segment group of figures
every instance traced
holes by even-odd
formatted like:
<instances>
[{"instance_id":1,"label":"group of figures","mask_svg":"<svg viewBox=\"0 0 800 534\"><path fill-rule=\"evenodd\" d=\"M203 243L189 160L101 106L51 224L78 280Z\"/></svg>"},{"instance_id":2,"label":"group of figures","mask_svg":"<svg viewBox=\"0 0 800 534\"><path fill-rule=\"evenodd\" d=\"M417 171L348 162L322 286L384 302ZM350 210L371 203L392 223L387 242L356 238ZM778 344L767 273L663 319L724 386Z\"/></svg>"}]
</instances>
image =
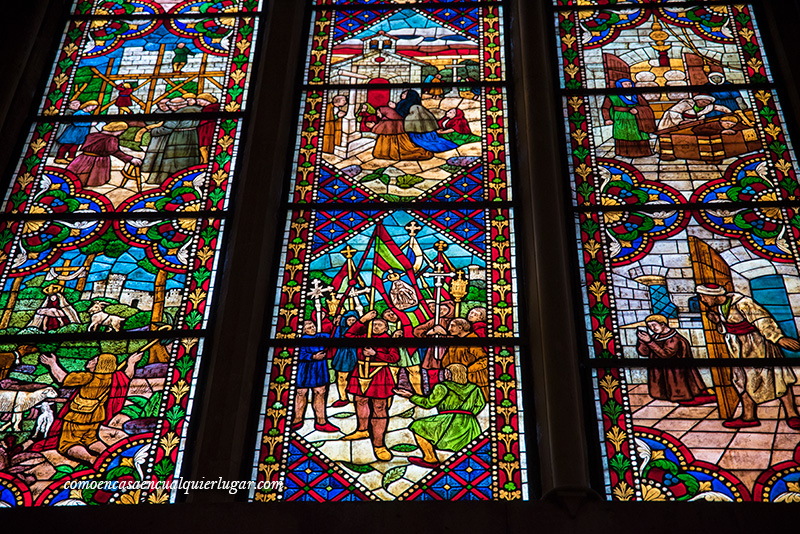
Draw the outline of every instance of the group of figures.
<instances>
[{"instance_id":1,"label":"group of figures","mask_svg":"<svg viewBox=\"0 0 800 534\"><path fill-rule=\"evenodd\" d=\"M477 417L490 400L488 366L489 360L485 349L476 346L412 348L382 344L378 346L331 348L313 346L298 348L294 416L291 429L298 430L303 427L310 390L315 430L328 433L341 432L325 415L330 384L335 383L338 399L330 404L334 409L354 404L357 421L356 430L340 438L344 441L370 439L376 459L384 462L393 459L384 439L389 421L389 410L395 395L406 398L414 405L426 410L437 408L438 414L416 419L409 427L422 453L422 457L409 457L408 461L421 467L434 468L440 463L436 450L458 452L482 433ZM352 309L335 316L332 322L323 310L303 323L303 338L316 339L334 338L354 341L369 339L401 339L410 327L404 327L395 311L387 309L380 314L374 309L362 314ZM472 307L464 318L454 316L454 302L440 302L438 315L411 329L414 338L429 339L441 338L470 339L486 336L486 310L482 307Z\"/></svg>"},{"instance_id":2,"label":"group of figures","mask_svg":"<svg viewBox=\"0 0 800 534\"><path fill-rule=\"evenodd\" d=\"M396 161L423 161L432 159L435 153L447 152L467 143L480 141L480 137L473 134L462 110L457 108L448 109L439 120L424 104L419 91L411 89L403 91L398 102L390 102L390 90L370 89L366 100L357 110L359 132L374 134L375 142L372 154L375 158ZM346 115L346 109L349 104L347 95L338 95L333 97L327 111L325 132L323 138L323 153L333 153L336 146L342 145L342 120ZM442 98L446 90L437 88L431 98ZM469 92L470 100L475 95Z\"/></svg>"},{"instance_id":3,"label":"group of figures","mask_svg":"<svg viewBox=\"0 0 800 534\"><path fill-rule=\"evenodd\" d=\"M657 134L659 142L656 149L662 159L671 160L681 156L675 154L670 134L680 131L685 134L681 139L684 144L693 141L696 146L698 136L721 135L731 146L726 152L727 157L739 155L750 151L743 136L740 140L736 134L754 126L752 112L748 115L744 100L738 91L725 89L726 81L722 72L711 72L708 76L708 93L686 94L657 117L646 96L641 94L613 94L606 97L601 109L604 124L611 127L617 157L639 158L653 155L649 134ZM622 78L615 81L616 88L627 89L635 86L630 78Z\"/></svg>"},{"instance_id":4,"label":"group of figures","mask_svg":"<svg viewBox=\"0 0 800 534\"><path fill-rule=\"evenodd\" d=\"M56 135L58 146L55 162L75 175L84 187L89 188L106 185L111 179L111 157L128 164L123 173L124 178L137 178L137 187L142 188L141 175L146 175L145 184L161 185L175 173L193 166L207 163L216 125L215 119L182 119L178 117L159 121L138 122L130 121L115 121L103 123L98 129L92 122L74 122L62 124ZM198 95L186 93L179 97L159 100L157 105L160 112L175 114L200 113L211 113L219 111L219 104L213 95L206 93ZM72 117L90 116L99 104L95 101L82 102L75 100L69 104ZM145 152L141 158L125 151L123 147L138 152Z\"/></svg>"},{"instance_id":5,"label":"group of figures","mask_svg":"<svg viewBox=\"0 0 800 534\"><path fill-rule=\"evenodd\" d=\"M792 351L800 351L800 341L785 335L780 326L769 312L752 298L736 292L728 292L724 287L714 284L700 284L696 290L699 301L705 308L705 317L724 338L730 358L739 360L754 359L778 359L784 357L781 349ZM732 367L732 381L739 395L742 411L738 417L723 421L723 426L735 429L760 426L756 406L779 398L785 410L787 426L800 431L800 420L791 386L798 380L790 367L777 366L772 367ZM648 389L651 397L690 406L717 402L717 395L722 395L722 391L710 394L697 368L649 369L648 374ZM636 349L641 356L658 359L692 359L690 342L670 325L666 316L654 314L644 320L652 334L643 330L637 331L638 343Z\"/></svg>"},{"instance_id":6,"label":"group of figures","mask_svg":"<svg viewBox=\"0 0 800 534\"><path fill-rule=\"evenodd\" d=\"M34 499L47 494L51 499L63 489L51 485L67 475L91 472L115 449L123 449L138 436L153 431L162 398L171 344L157 341L131 341L119 356L103 350L103 345L93 342L56 346L54 353L52 345L20 345L10 352L0 353L0 410L5 421L0 427L0 471L25 483ZM67 491L59 498L69 503L83 504L88 495ZM130 464L131 472L141 468L144 458L137 458ZM113 494L106 492L104 500Z\"/></svg>"}]
</instances>

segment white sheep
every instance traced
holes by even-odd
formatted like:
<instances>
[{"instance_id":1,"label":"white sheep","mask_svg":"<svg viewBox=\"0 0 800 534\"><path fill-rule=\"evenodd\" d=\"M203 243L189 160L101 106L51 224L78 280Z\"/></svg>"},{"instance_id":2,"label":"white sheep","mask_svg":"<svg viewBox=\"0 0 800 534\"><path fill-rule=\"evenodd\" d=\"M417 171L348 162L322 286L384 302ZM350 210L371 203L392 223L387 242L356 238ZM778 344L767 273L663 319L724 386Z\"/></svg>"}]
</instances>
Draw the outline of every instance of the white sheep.
<instances>
[{"instance_id":1,"label":"white sheep","mask_svg":"<svg viewBox=\"0 0 800 534\"><path fill-rule=\"evenodd\" d=\"M13 389L8 389L0 390L0 413L12 413L11 420L0 427L0 431L5 430L9 427L14 431L18 432L21 431L20 425L22 421L23 414L47 399L58 397L56 391L50 386L31 391L25 391Z\"/></svg>"}]
</instances>

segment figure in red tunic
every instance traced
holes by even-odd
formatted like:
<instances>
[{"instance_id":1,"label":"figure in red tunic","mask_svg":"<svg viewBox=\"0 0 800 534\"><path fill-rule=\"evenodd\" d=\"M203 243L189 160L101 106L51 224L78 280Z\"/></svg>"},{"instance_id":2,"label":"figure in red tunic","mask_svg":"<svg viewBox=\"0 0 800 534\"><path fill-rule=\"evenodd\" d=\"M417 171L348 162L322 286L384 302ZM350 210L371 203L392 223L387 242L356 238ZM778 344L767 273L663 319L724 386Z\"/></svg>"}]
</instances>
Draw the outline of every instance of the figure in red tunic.
<instances>
[{"instance_id":1,"label":"figure in red tunic","mask_svg":"<svg viewBox=\"0 0 800 534\"><path fill-rule=\"evenodd\" d=\"M125 122L110 122L103 127L103 131L88 134L82 148L82 152L68 165L67 169L75 174L84 187L89 186L99 186L108 183L111 177L111 155L126 163L130 163L135 166L140 166L143 161L121 151L118 137L129 127Z\"/></svg>"},{"instance_id":2,"label":"figure in red tunic","mask_svg":"<svg viewBox=\"0 0 800 534\"><path fill-rule=\"evenodd\" d=\"M389 400L393 395L395 381L388 365L398 362L400 358L398 350L394 347L364 347L357 350L357 363L350 380L347 390L354 397L357 417L357 429L342 440L353 440L371 438L375 455L380 461L389 461L393 456L385 446L384 439L388 423L388 410ZM387 322L382 319L376 319L378 312L373 310L367 313L346 332L345 337L352 338L367 338L368 331L367 322L372 321L372 338L390 339ZM372 431L370 437L369 426Z\"/></svg>"},{"instance_id":3,"label":"figure in red tunic","mask_svg":"<svg viewBox=\"0 0 800 534\"><path fill-rule=\"evenodd\" d=\"M131 113L130 107L132 104L132 95L136 88L126 81L125 83L116 86L115 88L118 92L118 95L115 101L115 104L119 110L120 113Z\"/></svg>"},{"instance_id":4,"label":"figure in red tunic","mask_svg":"<svg viewBox=\"0 0 800 534\"><path fill-rule=\"evenodd\" d=\"M30 328L36 328L46 332L54 330L70 324L76 324L81 322L77 312L68 302L62 292L64 288L56 283L43 288L46 297L40 308L36 310L28 326Z\"/></svg>"}]
</instances>

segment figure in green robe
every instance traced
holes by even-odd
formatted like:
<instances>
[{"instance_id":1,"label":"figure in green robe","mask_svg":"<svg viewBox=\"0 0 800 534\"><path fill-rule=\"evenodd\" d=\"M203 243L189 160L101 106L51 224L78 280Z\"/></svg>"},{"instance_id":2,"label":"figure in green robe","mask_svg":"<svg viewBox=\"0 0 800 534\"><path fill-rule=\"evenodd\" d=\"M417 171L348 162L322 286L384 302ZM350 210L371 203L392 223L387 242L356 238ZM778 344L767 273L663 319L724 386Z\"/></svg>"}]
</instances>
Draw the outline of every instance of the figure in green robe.
<instances>
[{"instance_id":1,"label":"figure in green robe","mask_svg":"<svg viewBox=\"0 0 800 534\"><path fill-rule=\"evenodd\" d=\"M414 404L425 409L437 408L439 414L414 421L409 427L412 432L423 454L423 458L415 457L408 458L411 463L422 467L435 468L439 462L434 450L460 451L482 433L476 416L487 404L480 387L469 382L466 366L459 364L452 364L446 367L445 380L435 385L428 396L415 395L406 390L396 390L397 394L408 398Z\"/></svg>"},{"instance_id":2,"label":"figure in green robe","mask_svg":"<svg viewBox=\"0 0 800 534\"><path fill-rule=\"evenodd\" d=\"M612 134L615 141L615 150L617 156L634 158L652 155L649 139L649 133L656 131L655 119L654 114L648 103L641 95L622 95L607 95L601 110L605 125L613 125ZM624 79L616 81L616 86L622 88L632 87L632 81L628 79Z\"/></svg>"}]
</instances>

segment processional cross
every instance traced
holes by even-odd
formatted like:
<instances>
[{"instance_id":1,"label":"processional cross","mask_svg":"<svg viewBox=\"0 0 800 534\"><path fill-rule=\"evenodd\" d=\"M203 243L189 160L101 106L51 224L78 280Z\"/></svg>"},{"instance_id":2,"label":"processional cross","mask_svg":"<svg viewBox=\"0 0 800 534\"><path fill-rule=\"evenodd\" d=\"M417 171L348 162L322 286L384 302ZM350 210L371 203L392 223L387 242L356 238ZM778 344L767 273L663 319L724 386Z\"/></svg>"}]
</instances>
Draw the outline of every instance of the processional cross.
<instances>
[{"instance_id":1,"label":"processional cross","mask_svg":"<svg viewBox=\"0 0 800 534\"><path fill-rule=\"evenodd\" d=\"M415 222L417 221L411 221L411 222L404 226L404 228L408 233L410 237L414 237L418 234L421 229L422 231L422 227Z\"/></svg>"},{"instance_id":2,"label":"processional cross","mask_svg":"<svg viewBox=\"0 0 800 534\"><path fill-rule=\"evenodd\" d=\"M435 286L435 311L434 326L438 325L440 320L440 314L441 292L443 285L443 279L446 277L452 277L452 274L444 272L442 263L437 263L435 271L432 273L425 274L422 276L434 278Z\"/></svg>"},{"instance_id":3,"label":"processional cross","mask_svg":"<svg viewBox=\"0 0 800 534\"><path fill-rule=\"evenodd\" d=\"M330 286L324 287L323 286L319 279L313 279L312 286L308 294L313 300L314 298L316 313L316 324L317 332L320 333L322 328L322 309L321 300L325 292L332 292L334 288Z\"/></svg>"}]
</instances>

